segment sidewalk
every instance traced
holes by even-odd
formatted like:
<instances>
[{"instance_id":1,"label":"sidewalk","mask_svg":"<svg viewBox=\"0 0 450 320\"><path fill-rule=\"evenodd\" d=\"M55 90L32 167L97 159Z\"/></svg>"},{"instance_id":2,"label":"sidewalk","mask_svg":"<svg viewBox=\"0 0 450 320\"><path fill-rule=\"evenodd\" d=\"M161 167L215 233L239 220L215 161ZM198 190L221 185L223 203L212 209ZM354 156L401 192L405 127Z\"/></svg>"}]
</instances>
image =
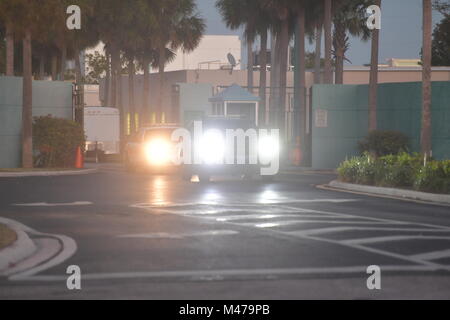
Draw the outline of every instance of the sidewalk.
<instances>
[{"instance_id":1,"label":"sidewalk","mask_svg":"<svg viewBox=\"0 0 450 320\"><path fill-rule=\"evenodd\" d=\"M337 173L336 169L316 169L309 167L286 166L283 166L280 170L280 174L296 175L313 174L333 175L337 175Z\"/></svg>"},{"instance_id":2,"label":"sidewalk","mask_svg":"<svg viewBox=\"0 0 450 320\"><path fill-rule=\"evenodd\" d=\"M51 176L61 176L80 175L89 174L98 172L98 166L93 166L87 163L84 169L78 169L56 170L29 170L13 169L4 169L5 171L0 170L0 178L5 177L3 178L12 177L28 177Z\"/></svg>"}]
</instances>

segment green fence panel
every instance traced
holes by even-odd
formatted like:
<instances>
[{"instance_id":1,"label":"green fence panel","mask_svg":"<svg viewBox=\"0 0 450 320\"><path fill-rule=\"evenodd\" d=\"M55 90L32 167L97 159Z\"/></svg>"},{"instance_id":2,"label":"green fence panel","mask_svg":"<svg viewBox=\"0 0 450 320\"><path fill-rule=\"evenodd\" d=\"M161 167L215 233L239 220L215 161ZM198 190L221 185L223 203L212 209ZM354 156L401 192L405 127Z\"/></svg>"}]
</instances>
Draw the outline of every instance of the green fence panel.
<instances>
[{"instance_id":1,"label":"green fence panel","mask_svg":"<svg viewBox=\"0 0 450 320\"><path fill-rule=\"evenodd\" d=\"M21 129L22 107L22 77L0 77L0 168L15 168L20 166L21 152ZM37 81L33 81L33 116L51 115L55 117L73 119L72 96L72 84L63 82Z\"/></svg>"},{"instance_id":2,"label":"green fence panel","mask_svg":"<svg viewBox=\"0 0 450 320\"><path fill-rule=\"evenodd\" d=\"M313 144L312 148L313 160L313 168L336 168L344 159L358 154L357 142L368 134L368 85L314 85L313 90L312 102L313 114ZM410 83L394 83L380 84L378 94L377 122L379 130L394 130L402 132L410 138L411 151L420 152L420 143L422 96L422 84L418 82ZM433 156L438 159L450 159L450 82L433 82L432 88Z\"/></svg>"}]
</instances>

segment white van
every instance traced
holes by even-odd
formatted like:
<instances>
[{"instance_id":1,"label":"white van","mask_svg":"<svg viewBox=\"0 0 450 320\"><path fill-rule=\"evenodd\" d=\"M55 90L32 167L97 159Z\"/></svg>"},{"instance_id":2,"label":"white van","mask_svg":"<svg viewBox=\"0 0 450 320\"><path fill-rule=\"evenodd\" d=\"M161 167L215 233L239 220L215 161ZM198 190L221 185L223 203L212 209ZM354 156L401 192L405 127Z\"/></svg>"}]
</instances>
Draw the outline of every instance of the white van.
<instances>
[{"instance_id":1,"label":"white van","mask_svg":"<svg viewBox=\"0 0 450 320\"><path fill-rule=\"evenodd\" d=\"M84 110L84 128L86 136L86 151L93 151L97 150L107 155L116 154L120 154L120 113L118 109L106 107L86 107Z\"/></svg>"}]
</instances>

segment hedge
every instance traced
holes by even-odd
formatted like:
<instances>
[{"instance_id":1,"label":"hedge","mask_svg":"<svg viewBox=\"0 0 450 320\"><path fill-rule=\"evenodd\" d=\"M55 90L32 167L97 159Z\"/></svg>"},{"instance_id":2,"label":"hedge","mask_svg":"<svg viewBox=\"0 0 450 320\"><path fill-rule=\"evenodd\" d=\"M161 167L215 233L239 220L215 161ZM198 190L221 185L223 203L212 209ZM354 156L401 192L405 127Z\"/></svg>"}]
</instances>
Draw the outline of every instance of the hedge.
<instances>
[{"instance_id":1,"label":"hedge","mask_svg":"<svg viewBox=\"0 0 450 320\"><path fill-rule=\"evenodd\" d=\"M83 128L77 123L66 119L54 118L50 116L34 117L33 128L33 142L35 167L48 168L59 168L74 167L75 152L78 147L84 148L85 142L85 137Z\"/></svg>"},{"instance_id":2,"label":"hedge","mask_svg":"<svg viewBox=\"0 0 450 320\"><path fill-rule=\"evenodd\" d=\"M385 187L392 187L413 189L426 192L450 194L450 160L438 161L434 160L426 161L418 154L410 154L402 152L396 155L389 155L378 158L366 152L361 156L352 158L344 161L338 169L339 179L344 182Z\"/></svg>"}]
</instances>

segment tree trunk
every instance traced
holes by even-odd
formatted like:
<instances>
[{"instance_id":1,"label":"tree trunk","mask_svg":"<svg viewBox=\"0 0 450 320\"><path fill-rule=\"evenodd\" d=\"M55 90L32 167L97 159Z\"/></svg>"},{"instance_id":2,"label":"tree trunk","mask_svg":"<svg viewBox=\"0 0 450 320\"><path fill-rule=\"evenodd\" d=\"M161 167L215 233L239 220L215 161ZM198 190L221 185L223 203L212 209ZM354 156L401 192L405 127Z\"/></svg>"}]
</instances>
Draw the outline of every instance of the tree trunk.
<instances>
[{"instance_id":1,"label":"tree trunk","mask_svg":"<svg viewBox=\"0 0 450 320\"><path fill-rule=\"evenodd\" d=\"M161 124L163 119L162 114L164 110L163 106L164 86L164 76L165 58L166 50L165 46L161 45L159 49L159 88L157 104L156 109L156 122Z\"/></svg>"},{"instance_id":2,"label":"tree trunk","mask_svg":"<svg viewBox=\"0 0 450 320\"><path fill-rule=\"evenodd\" d=\"M23 98L22 121L22 164L23 168L33 168L32 124L32 59L31 36L31 31L26 29L23 41Z\"/></svg>"},{"instance_id":3,"label":"tree trunk","mask_svg":"<svg viewBox=\"0 0 450 320\"><path fill-rule=\"evenodd\" d=\"M142 119L143 117L142 123L145 125L148 120L149 124L151 120L151 112L149 103L150 83L150 74L149 70L150 66L150 59L149 57L146 53L143 59L144 69L143 91L142 102Z\"/></svg>"},{"instance_id":4,"label":"tree trunk","mask_svg":"<svg viewBox=\"0 0 450 320\"><path fill-rule=\"evenodd\" d=\"M247 56L248 60L247 67L247 84L248 90L251 94L253 92L254 82L254 76L253 78L254 73L253 71L254 65L253 46L253 41L249 40L247 40Z\"/></svg>"},{"instance_id":5,"label":"tree trunk","mask_svg":"<svg viewBox=\"0 0 450 320\"><path fill-rule=\"evenodd\" d=\"M106 73L105 78L105 83L104 106L106 107L110 107L110 97L111 77L111 63L110 54L109 50L106 50L105 52L107 63Z\"/></svg>"},{"instance_id":6,"label":"tree trunk","mask_svg":"<svg viewBox=\"0 0 450 320\"><path fill-rule=\"evenodd\" d=\"M432 94L431 91L431 68L432 46L432 7L431 0L423 0L423 67L422 94L423 96L422 113L421 148L422 153L428 156L432 156L432 128L431 99Z\"/></svg>"},{"instance_id":7,"label":"tree trunk","mask_svg":"<svg viewBox=\"0 0 450 320\"><path fill-rule=\"evenodd\" d=\"M315 60L314 65L315 63L314 70L314 83L316 84L320 84L321 82L321 58L322 38L323 28L322 23L318 23L316 28L315 45L316 45L315 50Z\"/></svg>"},{"instance_id":8,"label":"tree trunk","mask_svg":"<svg viewBox=\"0 0 450 320\"><path fill-rule=\"evenodd\" d=\"M306 98L306 73L305 50L305 8L302 6L299 11L297 22L296 38L295 39L297 48L296 53L296 62L295 64L298 69L297 77L295 84L295 91L298 95L295 107L294 119L295 119L294 127L298 127L295 131L295 140L298 148L300 146L301 154L301 165L305 165L307 140L307 136L306 125L307 121Z\"/></svg>"},{"instance_id":9,"label":"tree trunk","mask_svg":"<svg viewBox=\"0 0 450 320\"><path fill-rule=\"evenodd\" d=\"M135 133L138 126L137 122L136 121L136 115L134 93L134 83L135 73L134 58L129 58L129 62L128 66L129 72L129 91L129 102L130 124L130 128L131 134Z\"/></svg>"},{"instance_id":10,"label":"tree trunk","mask_svg":"<svg viewBox=\"0 0 450 320\"><path fill-rule=\"evenodd\" d=\"M39 78L40 80L44 80L45 76L45 64L46 56L44 52L42 52L40 56L39 65Z\"/></svg>"},{"instance_id":11,"label":"tree trunk","mask_svg":"<svg viewBox=\"0 0 450 320\"><path fill-rule=\"evenodd\" d=\"M58 60L56 54L57 53L53 53L51 59L51 65L52 81L57 81L58 79L58 72L57 74L58 68Z\"/></svg>"},{"instance_id":12,"label":"tree trunk","mask_svg":"<svg viewBox=\"0 0 450 320\"><path fill-rule=\"evenodd\" d=\"M379 50L379 30L375 28L372 32L371 57L371 66L370 71L369 90L369 131L377 130L377 100L378 78ZM381 6L381 0L376 0L376 5Z\"/></svg>"},{"instance_id":13,"label":"tree trunk","mask_svg":"<svg viewBox=\"0 0 450 320\"><path fill-rule=\"evenodd\" d=\"M79 89L79 103L76 107L75 120L78 123L83 127L84 127L84 86L81 67L80 58L80 51L77 49L75 49L75 59L76 83Z\"/></svg>"},{"instance_id":14,"label":"tree trunk","mask_svg":"<svg viewBox=\"0 0 450 320\"><path fill-rule=\"evenodd\" d=\"M121 116L120 119L120 150L124 150L125 147L127 131L128 127L127 118L123 102L122 69L122 65L120 56L120 52L118 49L116 55L118 56L116 66L116 72L115 70L116 78L116 104Z\"/></svg>"},{"instance_id":15,"label":"tree trunk","mask_svg":"<svg viewBox=\"0 0 450 320\"><path fill-rule=\"evenodd\" d=\"M259 110L259 125L266 125L266 97L267 75L267 49L268 35L266 29L261 35L261 39L260 62L260 82L259 95L260 99Z\"/></svg>"},{"instance_id":16,"label":"tree trunk","mask_svg":"<svg viewBox=\"0 0 450 320\"><path fill-rule=\"evenodd\" d=\"M346 39L346 33L345 28L340 22L335 22L335 34L333 44L334 44L335 58L335 84L343 84L344 62L345 51Z\"/></svg>"},{"instance_id":17,"label":"tree trunk","mask_svg":"<svg viewBox=\"0 0 450 320\"><path fill-rule=\"evenodd\" d=\"M65 80L66 67L67 61L67 46L64 42L61 49L61 59L60 76L60 80L63 81Z\"/></svg>"},{"instance_id":18,"label":"tree trunk","mask_svg":"<svg viewBox=\"0 0 450 320\"><path fill-rule=\"evenodd\" d=\"M111 103L111 107L115 108L119 107L117 105L117 92L118 76L117 72L118 68L118 65L120 65L120 53L116 47L112 45L111 50L111 69L112 67L111 74L111 90L110 95ZM121 117L123 116L122 114Z\"/></svg>"},{"instance_id":19,"label":"tree trunk","mask_svg":"<svg viewBox=\"0 0 450 320\"><path fill-rule=\"evenodd\" d=\"M14 76L14 35L13 30L11 24L7 24L6 27L6 76Z\"/></svg>"},{"instance_id":20,"label":"tree trunk","mask_svg":"<svg viewBox=\"0 0 450 320\"><path fill-rule=\"evenodd\" d=\"M279 94L278 98L279 112L279 122L278 122L281 134L283 141L286 136L286 93L287 75L288 63L289 37L289 23L288 18L282 21L281 29L280 42L280 54L279 85Z\"/></svg>"},{"instance_id":21,"label":"tree trunk","mask_svg":"<svg viewBox=\"0 0 450 320\"><path fill-rule=\"evenodd\" d=\"M278 86L277 78L278 80L279 62L278 56L279 50L279 41L274 35L272 31L271 46L271 62L270 83L270 87L269 110L269 123L273 126L277 124L277 103L278 89L277 84Z\"/></svg>"},{"instance_id":22,"label":"tree trunk","mask_svg":"<svg viewBox=\"0 0 450 320\"><path fill-rule=\"evenodd\" d=\"M333 80L332 79L333 75L332 64L332 5L331 0L324 0L325 2L324 22L325 44L325 54L324 77L324 82L327 84L332 84Z\"/></svg>"}]
</instances>

